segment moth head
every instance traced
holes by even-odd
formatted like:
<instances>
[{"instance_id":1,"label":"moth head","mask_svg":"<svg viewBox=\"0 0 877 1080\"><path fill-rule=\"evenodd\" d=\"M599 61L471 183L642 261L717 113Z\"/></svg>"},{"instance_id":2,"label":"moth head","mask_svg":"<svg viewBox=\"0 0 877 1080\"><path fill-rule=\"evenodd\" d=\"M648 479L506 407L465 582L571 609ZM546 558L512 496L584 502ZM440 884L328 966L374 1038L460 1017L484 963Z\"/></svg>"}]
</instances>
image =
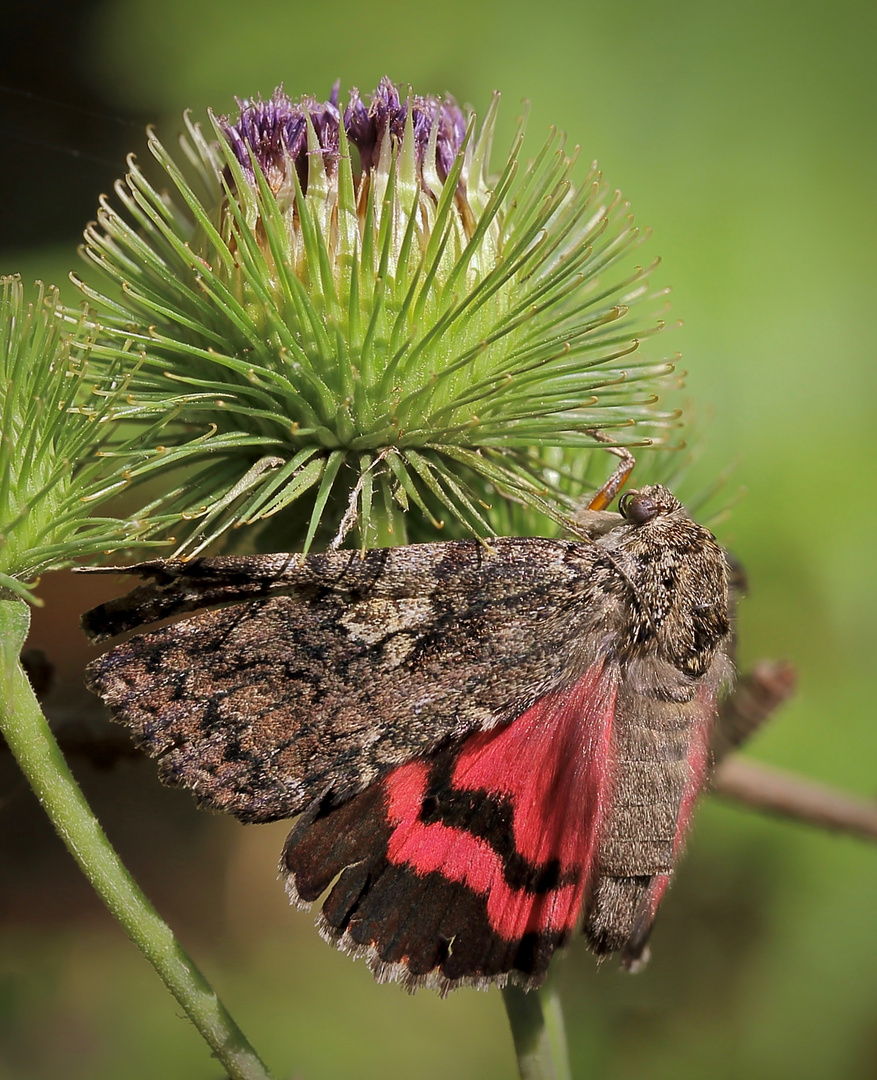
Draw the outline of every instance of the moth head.
<instances>
[{"instance_id":1,"label":"moth head","mask_svg":"<svg viewBox=\"0 0 877 1080\"><path fill-rule=\"evenodd\" d=\"M618 503L619 512L630 523L636 525L645 524L657 517L681 509L682 505L669 490L661 485L650 485L638 490L630 491L621 496Z\"/></svg>"}]
</instances>

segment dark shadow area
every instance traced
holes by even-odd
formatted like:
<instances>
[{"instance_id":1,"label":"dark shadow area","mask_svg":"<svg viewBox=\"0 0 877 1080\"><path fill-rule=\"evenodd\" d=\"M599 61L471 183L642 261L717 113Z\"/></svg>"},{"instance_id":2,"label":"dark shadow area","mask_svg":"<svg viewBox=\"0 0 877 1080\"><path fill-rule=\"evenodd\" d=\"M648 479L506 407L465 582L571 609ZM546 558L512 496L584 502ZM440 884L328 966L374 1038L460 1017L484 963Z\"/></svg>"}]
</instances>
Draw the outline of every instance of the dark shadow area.
<instances>
[{"instance_id":1,"label":"dark shadow area","mask_svg":"<svg viewBox=\"0 0 877 1080\"><path fill-rule=\"evenodd\" d=\"M0 133L3 167L0 171L0 248L35 248L47 243L77 241L86 222L94 217L98 195L111 189L113 182L124 172L126 152L142 143L145 119L96 94L80 65L85 50L79 47L97 5L89 0L51 0L38 4L11 4L3 12L3 45L0 54Z\"/></svg>"}]
</instances>

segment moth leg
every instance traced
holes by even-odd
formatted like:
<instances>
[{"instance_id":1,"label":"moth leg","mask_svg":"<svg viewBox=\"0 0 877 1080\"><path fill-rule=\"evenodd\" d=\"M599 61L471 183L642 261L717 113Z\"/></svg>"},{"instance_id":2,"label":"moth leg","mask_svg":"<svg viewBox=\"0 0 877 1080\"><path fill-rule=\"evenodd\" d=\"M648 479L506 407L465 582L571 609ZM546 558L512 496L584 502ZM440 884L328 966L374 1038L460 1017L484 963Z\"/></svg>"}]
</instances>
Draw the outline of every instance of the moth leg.
<instances>
[{"instance_id":1,"label":"moth leg","mask_svg":"<svg viewBox=\"0 0 877 1080\"><path fill-rule=\"evenodd\" d=\"M588 432L595 440L605 445L606 450L621 459L619 464L606 481L597 491L588 505L587 510L601 511L607 508L624 485L633 470L636 462L634 456L627 448L614 445L604 433L595 429Z\"/></svg>"}]
</instances>

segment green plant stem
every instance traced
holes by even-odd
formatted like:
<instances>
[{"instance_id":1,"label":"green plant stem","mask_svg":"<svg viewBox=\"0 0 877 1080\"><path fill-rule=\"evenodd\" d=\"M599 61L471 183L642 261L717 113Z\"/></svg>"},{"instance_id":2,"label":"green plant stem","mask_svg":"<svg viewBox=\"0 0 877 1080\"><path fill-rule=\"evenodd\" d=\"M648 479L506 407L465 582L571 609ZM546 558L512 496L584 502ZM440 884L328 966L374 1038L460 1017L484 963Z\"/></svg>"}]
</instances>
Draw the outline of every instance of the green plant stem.
<instances>
[{"instance_id":1,"label":"green plant stem","mask_svg":"<svg viewBox=\"0 0 877 1080\"><path fill-rule=\"evenodd\" d=\"M527 992L516 986L507 985L502 992L513 1038L521 1080L571 1080L566 1040L559 998L555 990L548 986L539 991Z\"/></svg>"},{"instance_id":2,"label":"green plant stem","mask_svg":"<svg viewBox=\"0 0 877 1080\"><path fill-rule=\"evenodd\" d=\"M544 1018L557 1076L557 1080L572 1080L565 1026L560 996L549 969L548 980L540 992L542 1000Z\"/></svg>"},{"instance_id":3,"label":"green plant stem","mask_svg":"<svg viewBox=\"0 0 877 1080\"><path fill-rule=\"evenodd\" d=\"M0 599L0 724L7 743L66 846L109 909L155 969L233 1080L271 1080L271 1076L216 994L130 876L91 811L49 729L18 657L29 627L29 609L20 600Z\"/></svg>"}]
</instances>

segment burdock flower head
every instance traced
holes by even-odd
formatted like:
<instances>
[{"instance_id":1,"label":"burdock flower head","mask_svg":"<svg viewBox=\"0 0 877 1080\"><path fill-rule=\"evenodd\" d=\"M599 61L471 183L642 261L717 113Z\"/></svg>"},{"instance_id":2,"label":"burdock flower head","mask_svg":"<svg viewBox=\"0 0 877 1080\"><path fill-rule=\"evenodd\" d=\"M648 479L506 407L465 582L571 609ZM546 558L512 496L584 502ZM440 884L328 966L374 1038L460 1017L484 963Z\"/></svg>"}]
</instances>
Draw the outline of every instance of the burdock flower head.
<instances>
[{"instance_id":1,"label":"burdock flower head","mask_svg":"<svg viewBox=\"0 0 877 1080\"><path fill-rule=\"evenodd\" d=\"M19 277L0 276L0 603L15 597L39 603L33 591L41 574L68 565L77 558L92 557L129 543L148 544L147 536L171 524L154 505L151 513L104 517L95 513L103 504L157 466L156 454L143 446L139 431L115 420L126 409L128 362L96 362L91 355L96 329L85 312L67 313L60 304L57 290L37 285L30 296Z\"/></svg>"},{"instance_id":2,"label":"burdock flower head","mask_svg":"<svg viewBox=\"0 0 877 1080\"><path fill-rule=\"evenodd\" d=\"M451 100L402 93L386 78L367 102L354 90L343 107L336 87L328 101L292 100L280 89L268 100L242 101L237 118L212 118L212 140L190 121L182 144L189 168L181 170L153 135L149 146L176 190L169 195L153 188L133 162L125 183L117 185L123 215L106 202L86 236L88 254L122 286L119 301L85 290L108 316L94 351L110 360L135 356L125 415L148 425L155 452L180 463L199 463L165 499L178 512L179 550L191 554L233 525L281 515L283 546L340 543L349 536L362 545L433 536L437 526L484 535L515 528L509 513L522 504L560 522L582 491L606 476L605 454L589 454L602 437L625 446L662 442L676 415L656 409L657 394L673 367L638 351L639 340L658 326L629 318L630 303L649 296L647 273L630 255L642 239L624 202L608 190L594 166L581 183L572 182L575 160L555 133L527 165L518 161L523 126L498 174L489 167L498 99L480 124Z\"/></svg>"}]
</instances>

